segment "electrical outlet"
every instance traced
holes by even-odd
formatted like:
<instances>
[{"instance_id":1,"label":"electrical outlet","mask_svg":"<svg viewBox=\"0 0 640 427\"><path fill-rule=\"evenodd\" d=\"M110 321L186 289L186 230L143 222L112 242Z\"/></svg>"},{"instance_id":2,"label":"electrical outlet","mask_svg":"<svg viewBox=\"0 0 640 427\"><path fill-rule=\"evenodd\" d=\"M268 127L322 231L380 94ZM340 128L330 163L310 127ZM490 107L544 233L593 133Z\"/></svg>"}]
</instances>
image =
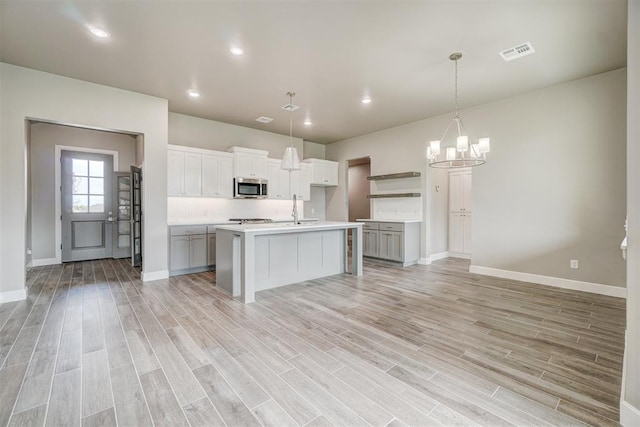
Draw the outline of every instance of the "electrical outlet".
<instances>
[{"instance_id":1,"label":"electrical outlet","mask_svg":"<svg viewBox=\"0 0 640 427\"><path fill-rule=\"evenodd\" d=\"M578 269L579 267L579 265L578 260L574 259L573 259L571 260L570 261L570 268L573 269Z\"/></svg>"}]
</instances>

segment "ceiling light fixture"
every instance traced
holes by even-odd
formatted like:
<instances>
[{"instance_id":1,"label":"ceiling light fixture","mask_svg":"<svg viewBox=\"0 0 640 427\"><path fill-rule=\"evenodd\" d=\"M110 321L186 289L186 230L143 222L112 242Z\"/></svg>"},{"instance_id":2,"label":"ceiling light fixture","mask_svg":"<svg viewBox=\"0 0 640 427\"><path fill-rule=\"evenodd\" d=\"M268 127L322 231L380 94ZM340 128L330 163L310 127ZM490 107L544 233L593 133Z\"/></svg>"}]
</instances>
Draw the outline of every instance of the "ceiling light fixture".
<instances>
[{"instance_id":1,"label":"ceiling light fixture","mask_svg":"<svg viewBox=\"0 0 640 427\"><path fill-rule=\"evenodd\" d=\"M190 90L189 89L188 94L191 98L198 98L200 97L200 93L194 90Z\"/></svg>"},{"instance_id":2,"label":"ceiling light fixture","mask_svg":"<svg viewBox=\"0 0 640 427\"><path fill-rule=\"evenodd\" d=\"M92 34L99 38L109 38L110 36L110 34L106 31L100 28L94 27L90 27L89 29Z\"/></svg>"},{"instance_id":3,"label":"ceiling light fixture","mask_svg":"<svg viewBox=\"0 0 640 427\"><path fill-rule=\"evenodd\" d=\"M282 159L281 168L282 169L290 171L297 170L301 169L300 161L297 153L297 149L293 145L293 112L299 108L298 106L292 104L292 98L295 96L295 92L287 92L287 96L289 96L289 103L281 108L290 111L290 145L286 148Z\"/></svg>"},{"instance_id":4,"label":"ceiling light fixture","mask_svg":"<svg viewBox=\"0 0 640 427\"><path fill-rule=\"evenodd\" d=\"M244 54L244 50L242 48L235 46L233 46L229 49L231 53L237 56L243 55Z\"/></svg>"},{"instance_id":5,"label":"ceiling light fixture","mask_svg":"<svg viewBox=\"0 0 640 427\"><path fill-rule=\"evenodd\" d=\"M490 152L490 137L479 138L477 143L473 144L469 144L469 139L467 135L463 135L464 126L459 115L458 106L458 60L462 57L462 53L457 52L450 55L449 59L455 62L455 115L449 123L441 139L431 141L427 149L427 155L430 167L447 169L479 166L486 163L486 153ZM441 142L444 141L453 123L456 125L457 131L456 145L447 147L445 153L445 160L439 160L438 157L441 152Z\"/></svg>"},{"instance_id":6,"label":"ceiling light fixture","mask_svg":"<svg viewBox=\"0 0 640 427\"><path fill-rule=\"evenodd\" d=\"M312 125L312 124L311 120L308 120L308 119L304 121L304 125L308 126Z\"/></svg>"},{"instance_id":7,"label":"ceiling light fixture","mask_svg":"<svg viewBox=\"0 0 640 427\"><path fill-rule=\"evenodd\" d=\"M366 96L364 97L363 97L361 101L363 105L364 104L369 104L373 101L372 100L370 97Z\"/></svg>"}]
</instances>

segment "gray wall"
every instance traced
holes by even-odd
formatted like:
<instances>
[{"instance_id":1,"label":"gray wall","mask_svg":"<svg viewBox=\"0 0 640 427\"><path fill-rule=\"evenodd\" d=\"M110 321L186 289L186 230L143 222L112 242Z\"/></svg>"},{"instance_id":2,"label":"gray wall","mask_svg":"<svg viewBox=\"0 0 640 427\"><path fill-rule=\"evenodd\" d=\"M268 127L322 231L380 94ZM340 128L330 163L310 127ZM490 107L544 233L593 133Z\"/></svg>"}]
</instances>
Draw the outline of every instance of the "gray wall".
<instances>
[{"instance_id":1,"label":"gray wall","mask_svg":"<svg viewBox=\"0 0 640 427\"><path fill-rule=\"evenodd\" d=\"M473 119L466 127L473 129L482 124L492 138L492 150L488 164L473 170L473 265L622 287L625 287L625 265L618 247L624 236L624 222L626 214L626 144L625 129L626 70L622 69L537 91L474 109L463 116ZM570 259L579 259L580 267L577 271L569 268Z\"/></svg>"},{"instance_id":2,"label":"gray wall","mask_svg":"<svg viewBox=\"0 0 640 427\"><path fill-rule=\"evenodd\" d=\"M637 425L640 421L640 364L640 305L640 149L640 76L640 0L629 0L628 51L627 63L628 67L627 96L627 168L628 232L627 281L627 323L625 357L626 363L623 383L624 385L622 406L629 405L635 409L636 416L634 420L629 420L626 426ZM623 416L630 411L620 408Z\"/></svg>"},{"instance_id":3,"label":"gray wall","mask_svg":"<svg viewBox=\"0 0 640 427\"><path fill-rule=\"evenodd\" d=\"M625 287L625 268L619 249L626 211L625 194L625 90L626 70L622 69L460 111L466 127L476 136L492 137L492 148L487 165L475 168L473 174L473 265ZM447 250L447 173L427 167L425 152L428 141L439 137L452 116L448 114L328 145L326 158L339 161L371 155L371 174L380 174L415 170L424 172L425 214L422 257ZM342 183L333 193L327 192L327 215L329 219L346 219L344 187ZM570 270L568 261L573 258L580 260L580 270Z\"/></svg>"},{"instance_id":4,"label":"gray wall","mask_svg":"<svg viewBox=\"0 0 640 427\"><path fill-rule=\"evenodd\" d=\"M143 226L143 279L167 276L166 178L167 162L167 100L7 64L0 62L0 202L0 293L11 295L24 292L27 240L27 146L28 128L25 121L31 119L72 124L96 128L126 131L145 135L145 178L143 184L145 220Z\"/></svg>"},{"instance_id":5,"label":"gray wall","mask_svg":"<svg viewBox=\"0 0 640 427\"><path fill-rule=\"evenodd\" d=\"M30 148L29 165L32 187L31 196L32 232L31 246L34 260L55 258L55 190L55 145L111 150L118 152L119 171L128 172L131 165L136 165L135 152L136 145L134 136L118 133L101 131L37 122L30 125Z\"/></svg>"}]
</instances>

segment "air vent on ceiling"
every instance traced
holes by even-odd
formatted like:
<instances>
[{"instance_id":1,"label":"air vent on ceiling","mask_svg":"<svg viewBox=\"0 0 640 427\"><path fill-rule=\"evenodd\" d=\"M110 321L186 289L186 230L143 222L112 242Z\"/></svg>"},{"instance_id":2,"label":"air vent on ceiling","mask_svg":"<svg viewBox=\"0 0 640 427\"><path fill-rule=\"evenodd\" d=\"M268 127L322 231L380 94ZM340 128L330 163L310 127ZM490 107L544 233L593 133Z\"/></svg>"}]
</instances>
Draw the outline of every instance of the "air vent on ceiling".
<instances>
[{"instance_id":1,"label":"air vent on ceiling","mask_svg":"<svg viewBox=\"0 0 640 427\"><path fill-rule=\"evenodd\" d=\"M535 51L533 47L529 41L525 43L521 44L501 52L499 53L506 63L507 62L534 53Z\"/></svg>"},{"instance_id":2,"label":"air vent on ceiling","mask_svg":"<svg viewBox=\"0 0 640 427\"><path fill-rule=\"evenodd\" d=\"M267 117L265 116L261 116L256 119L254 119L258 122L267 124L274 120L272 119L274 118Z\"/></svg>"},{"instance_id":3,"label":"air vent on ceiling","mask_svg":"<svg viewBox=\"0 0 640 427\"><path fill-rule=\"evenodd\" d=\"M299 106L290 103L281 107L282 109L293 112L300 108Z\"/></svg>"}]
</instances>

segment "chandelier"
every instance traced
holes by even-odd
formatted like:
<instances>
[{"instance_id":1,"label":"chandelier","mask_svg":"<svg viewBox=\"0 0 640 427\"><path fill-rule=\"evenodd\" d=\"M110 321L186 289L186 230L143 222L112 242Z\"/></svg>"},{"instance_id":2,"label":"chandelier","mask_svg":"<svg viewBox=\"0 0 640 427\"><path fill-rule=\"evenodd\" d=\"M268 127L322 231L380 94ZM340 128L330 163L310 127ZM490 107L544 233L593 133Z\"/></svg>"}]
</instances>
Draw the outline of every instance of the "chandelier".
<instances>
[{"instance_id":1,"label":"chandelier","mask_svg":"<svg viewBox=\"0 0 640 427\"><path fill-rule=\"evenodd\" d=\"M459 114L458 107L458 60L462 57L462 53L457 52L450 55L449 59L455 62L455 112L454 116L449 123L441 139L431 141L427 149L427 157L429 161L429 166L436 168L442 168L447 169L479 166L486 163L486 153L490 152L490 137L479 138L477 143L469 144L469 139ZM439 159L441 152L441 141L444 141L453 124L457 131L456 145L445 147L445 159Z\"/></svg>"},{"instance_id":2,"label":"chandelier","mask_svg":"<svg viewBox=\"0 0 640 427\"><path fill-rule=\"evenodd\" d=\"M295 92L287 92L286 96L289 96L289 103L281 108L290 112L290 145L287 147L285 149L281 164L281 169L287 170L290 172L294 170L300 170L301 168L300 161L297 153L297 149L293 145L293 112L299 108L297 105L292 104L292 100L295 95Z\"/></svg>"}]
</instances>

